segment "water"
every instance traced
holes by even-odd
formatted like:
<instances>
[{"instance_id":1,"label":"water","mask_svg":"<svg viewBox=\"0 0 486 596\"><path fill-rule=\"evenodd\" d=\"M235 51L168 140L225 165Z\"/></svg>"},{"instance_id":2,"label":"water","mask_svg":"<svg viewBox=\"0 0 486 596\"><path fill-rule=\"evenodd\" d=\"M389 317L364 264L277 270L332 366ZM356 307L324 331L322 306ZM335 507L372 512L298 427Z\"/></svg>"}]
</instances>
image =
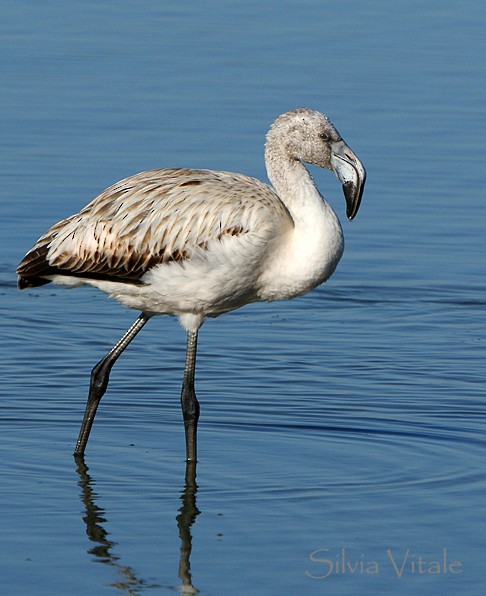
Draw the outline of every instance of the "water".
<instances>
[{"instance_id":1,"label":"water","mask_svg":"<svg viewBox=\"0 0 486 596\"><path fill-rule=\"evenodd\" d=\"M2 16L0 210L2 247L0 265L1 363L2 594L170 594L190 583L203 594L479 594L484 586L485 400L484 173L485 9L479 2L304 2L186 3L174 7L150 0L115 5L86 2L17 3L6 1ZM197 386L202 409L197 477L185 470L183 433L178 401L184 356L184 333L170 317L151 321L113 370L109 391L102 401L83 466L76 466L71 454L81 420L91 367L136 317L91 289L69 291L49 286L22 293L16 291L14 269L26 250L54 222L76 211L101 190L124 176L154 167L189 166L234 170L265 178L261 144L270 122L284 110L304 104L326 112L369 171L361 212L352 224L345 221L343 197L335 179L327 172L313 171L316 181L342 219L347 244L344 259L327 285L288 304L254 305L207 323L200 334Z\"/></svg>"}]
</instances>

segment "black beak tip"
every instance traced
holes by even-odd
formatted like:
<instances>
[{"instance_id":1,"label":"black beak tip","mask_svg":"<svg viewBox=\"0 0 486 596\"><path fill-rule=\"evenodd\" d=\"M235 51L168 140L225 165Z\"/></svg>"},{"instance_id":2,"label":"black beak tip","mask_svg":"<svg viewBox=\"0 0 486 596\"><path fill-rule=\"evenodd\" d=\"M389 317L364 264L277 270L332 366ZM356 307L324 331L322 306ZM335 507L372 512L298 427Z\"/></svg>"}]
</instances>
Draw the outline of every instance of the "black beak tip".
<instances>
[{"instance_id":1,"label":"black beak tip","mask_svg":"<svg viewBox=\"0 0 486 596\"><path fill-rule=\"evenodd\" d=\"M358 212L361 201L363 187L358 190L356 186L351 182L346 182L343 186L343 191L345 196L347 209L346 208L346 213L349 220L352 221Z\"/></svg>"}]
</instances>

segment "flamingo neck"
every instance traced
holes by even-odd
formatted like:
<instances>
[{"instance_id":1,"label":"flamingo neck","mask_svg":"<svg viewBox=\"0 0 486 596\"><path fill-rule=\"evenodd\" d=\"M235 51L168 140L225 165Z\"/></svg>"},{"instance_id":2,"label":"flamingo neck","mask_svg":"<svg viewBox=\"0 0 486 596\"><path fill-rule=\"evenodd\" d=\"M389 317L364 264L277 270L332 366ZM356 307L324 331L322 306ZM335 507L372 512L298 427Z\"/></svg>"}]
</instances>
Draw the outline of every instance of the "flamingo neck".
<instances>
[{"instance_id":1,"label":"flamingo neck","mask_svg":"<svg viewBox=\"0 0 486 596\"><path fill-rule=\"evenodd\" d=\"M281 241L272 256L272 265L262 277L261 299L269 300L294 297L305 293L328 279L335 269L342 255L344 246L342 230L338 219L331 207L320 194L306 168L299 160L293 159L277 144L269 141L266 146L266 163L268 176L275 190L287 208L293 221L293 229L282 237Z\"/></svg>"}]
</instances>

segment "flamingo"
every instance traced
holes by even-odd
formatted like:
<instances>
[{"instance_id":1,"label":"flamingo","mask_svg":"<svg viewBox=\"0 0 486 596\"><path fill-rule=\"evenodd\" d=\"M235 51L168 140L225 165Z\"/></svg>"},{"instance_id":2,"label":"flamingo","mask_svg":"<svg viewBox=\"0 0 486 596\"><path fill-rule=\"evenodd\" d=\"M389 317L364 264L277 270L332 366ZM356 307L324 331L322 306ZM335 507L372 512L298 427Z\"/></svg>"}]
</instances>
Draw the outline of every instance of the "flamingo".
<instances>
[{"instance_id":1,"label":"flamingo","mask_svg":"<svg viewBox=\"0 0 486 596\"><path fill-rule=\"evenodd\" d=\"M55 224L37 242L18 265L18 288L23 289L52 283L71 287L87 284L103 291L124 305L142 312L124 335L92 369L87 403L74 454L83 457L98 406L107 388L111 369L118 358L148 321L155 315L176 315L187 334L186 355L181 395L181 402L185 431L186 461L197 461L197 425L200 411L194 384L198 330L205 320L253 302L295 298L304 294L326 281L333 273L343 253L343 232L337 216L317 189L304 163L332 170L342 184L347 206L346 215L351 221L358 212L366 177L365 169L326 116L308 108L298 108L284 113L275 120L266 136L265 163L271 186L249 176L232 172L180 168L151 170L123 179L101 193L78 213Z\"/></svg>"}]
</instances>

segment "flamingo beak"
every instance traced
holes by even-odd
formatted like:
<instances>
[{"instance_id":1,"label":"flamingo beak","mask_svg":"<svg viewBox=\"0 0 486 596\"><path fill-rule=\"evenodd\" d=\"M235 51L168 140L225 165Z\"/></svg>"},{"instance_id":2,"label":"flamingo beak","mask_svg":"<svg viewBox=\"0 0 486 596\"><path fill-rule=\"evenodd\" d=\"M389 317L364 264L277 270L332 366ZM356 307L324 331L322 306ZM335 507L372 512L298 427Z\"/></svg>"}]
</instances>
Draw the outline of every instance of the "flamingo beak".
<instances>
[{"instance_id":1,"label":"flamingo beak","mask_svg":"<svg viewBox=\"0 0 486 596\"><path fill-rule=\"evenodd\" d=\"M347 216L350 221L356 216L360 205L366 178L366 172L361 162L343 140L332 143L331 152L331 167L342 185L347 205Z\"/></svg>"}]
</instances>

